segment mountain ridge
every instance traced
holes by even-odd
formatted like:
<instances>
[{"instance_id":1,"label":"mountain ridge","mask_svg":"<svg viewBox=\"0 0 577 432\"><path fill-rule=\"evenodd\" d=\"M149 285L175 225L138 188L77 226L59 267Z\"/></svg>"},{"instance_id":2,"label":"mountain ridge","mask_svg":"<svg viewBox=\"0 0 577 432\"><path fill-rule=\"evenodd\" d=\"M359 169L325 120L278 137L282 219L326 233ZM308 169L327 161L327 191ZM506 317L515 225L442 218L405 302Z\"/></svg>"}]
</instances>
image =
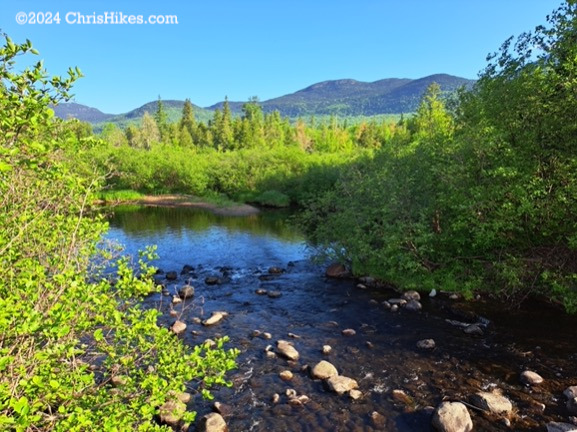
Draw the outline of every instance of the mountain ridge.
<instances>
[{"instance_id":1,"label":"mountain ridge","mask_svg":"<svg viewBox=\"0 0 577 432\"><path fill-rule=\"evenodd\" d=\"M328 80L316 83L295 92L263 101L259 103L265 113L278 110L281 115L293 118L316 115L365 116L385 114L398 114L414 112L427 88L434 82L440 85L442 92L451 93L463 86L470 87L476 81L447 74L436 74L416 79L400 78L387 78L371 82L367 82L349 79ZM116 115L103 113L98 109L76 103L64 103L54 107L55 114L63 119L72 117L92 123L114 122L120 124L136 121L146 112L154 113L157 101L151 101L126 113ZM210 118L212 111L223 108L224 100L205 108L193 104L197 117L205 120ZM185 101L176 100L162 100L172 121L182 107ZM241 114L244 102L228 101L232 114Z\"/></svg>"}]
</instances>

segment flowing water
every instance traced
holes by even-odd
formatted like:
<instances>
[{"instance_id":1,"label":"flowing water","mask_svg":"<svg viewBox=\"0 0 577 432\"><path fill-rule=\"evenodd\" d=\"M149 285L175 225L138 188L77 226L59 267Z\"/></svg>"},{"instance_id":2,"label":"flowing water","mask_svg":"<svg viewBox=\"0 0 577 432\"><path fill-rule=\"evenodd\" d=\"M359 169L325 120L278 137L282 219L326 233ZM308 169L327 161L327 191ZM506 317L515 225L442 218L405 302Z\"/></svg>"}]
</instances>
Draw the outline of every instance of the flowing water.
<instances>
[{"instance_id":1,"label":"flowing water","mask_svg":"<svg viewBox=\"0 0 577 432\"><path fill-rule=\"evenodd\" d=\"M570 385L577 385L577 319L542 304L530 304L517 311L489 301L466 302L441 294L432 299L422 292L423 311L412 312L402 309L395 313L385 308L381 302L400 295L384 288L358 289L354 280L326 280L323 269L309 262L304 238L286 223L287 213L267 212L245 217L226 217L195 209L171 208L119 207L112 218L109 236L125 244L128 252L133 253L147 245L157 244L160 259L153 264L163 270L180 272L185 264L195 269L173 281L157 276L172 295L190 277L196 289L195 297L174 307L180 319L189 325L183 340L192 345L223 334L231 337L228 346L240 349L237 369L228 375L234 387L214 389L215 400L224 404L224 415L231 431L430 431L432 408L444 400L469 402L469 396L480 390L500 391L513 402L514 411L509 420L469 408L476 431L510 430L521 431L542 431L548 421L570 421L562 391ZM308 370L321 360L331 361L341 374L357 380L362 396L356 400L329 391L323 382L312 379ZM144 304L164 311L160 322L168 327L176 319L168 314L172 307L170 295L154 294ZM300 354L299 360L292 362L266 353L281 339L291 341ZM546 380L542 385L530 389L519 381L519 373L528 369L537 372ZM211 411L213 402L205 401L197 393L189 405L201 416ZM196 322L210 316L212 311L226 311L229 315L215 326L205 327ZM467 335L456 322L481 322L482 335ZM310 399L305 405L294 405L286 394L289 388ZM436 349L428 351L418 350L417 341L429 338L435 339ZM293 372L293 378L286 382L278 374L286 370ZM343 329L355 329L356 335L343 336ZM215 286L205 283L210 276L219 279ZM330 354L322 354L324 344L332 347ZM402 390L406 396L395 396L394 390Z\"/></svg>"}]
</instances>

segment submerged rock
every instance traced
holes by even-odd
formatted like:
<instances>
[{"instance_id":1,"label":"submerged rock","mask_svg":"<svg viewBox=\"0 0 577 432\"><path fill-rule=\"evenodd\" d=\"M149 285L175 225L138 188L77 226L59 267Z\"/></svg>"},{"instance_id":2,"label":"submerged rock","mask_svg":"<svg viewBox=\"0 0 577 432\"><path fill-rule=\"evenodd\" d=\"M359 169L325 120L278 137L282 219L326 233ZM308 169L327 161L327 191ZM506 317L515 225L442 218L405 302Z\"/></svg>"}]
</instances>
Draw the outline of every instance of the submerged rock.
<instances>
[{"instance_id":1,"label":"submerged rock","mask_svg":"<svg viewBox=\"0 0 577 432\"><path fill-rule=\"evenodd\" d=\"M416 312L422 310L422 304L417 300L410 300L404 307L405 309L409 311Z\"/></svg>"},{"instance_id":2,"label":"submerged rock","mask_svg":"<svg viewBox=\"0 0 577 432\"><path fill-rule=\"evenodd\" d=\"M214 311L216 312L212 312L212 316L202 322L203 326L210 326L216 324L221 321L224 317L228 316L228 312L218 311Z\"/></svg>"},{"instance_id":3,"label":"submerged rock","mask_svg":"<svg viewBox=\"0 0 577 432\"><path fill-rule=\"evenodd\" d=\"M169 271L165 274L165 278L170 281L173 281L177 279L178 277L178 275L176 271Z\"/></svg>"},{"instance_id":4,"label":"submerged rock","mask_svg":"<svg viewBox=\"0 0 577 432\"><path fill-rule=\"evenodd\" d=\"M509 399L497 393L491 392L477 392L476 394L472 395L470 399L472 404L477 407L490 412L494 414L501 415L508 415L512 413L513 408L512 404Z\"/></svg>"},{"instance_id":5,"label":"submerged rock","mask_svg":"<svg viewBox=\"0 0 577 432\"><path fill-rule=\"evenodd\" d=\"M208 285L216 285L221 283L221 281L218 277L212 276L210 276L205 278L205 284Z\"/></svg>"},{"instance_id":6,"label":"submerged rock","mask_svg":"<svg viewBox=\"0 0 577 432\"><path fill-rule=\"evenodd\" d=\"M333 376L327 379L326 382L330 390L336 392L337 394L342 395L345 393L358 388L358 384L356 380L345 376L337 375L338 376Z\"/></svg>"},{"instance_id":7,"label":"submerged rock","mask_svg":"<svg viewBox=\"0 0 577 432\"><path fill-rule=\"evenodd\" d=\"M327 355L331 353L332 349L333 348L329 345L323 345L322 349L322 353L325 355Z\"/></svg>"},{"instance_id":8,"label":"submerged rock","mask_svg":"<svg viewBox=\"0 0 577 432\"><path fill-rule=\"evenodd\" d=\"M292 372L288 370L286 370L279 373L279 377L284 381L288 381L292 380L293 376L294 376Z\"/></svg>"},{"instance_id":9,"label":"submerged rock","mask_svg":"<svg viewBox=\"0 0 577 432\"><path fill-rule=\"evenodd\" d=\"M201 418L198 427L198 432L228 432L228 428L226 423L224 419L220 414L216 413L209 413Z\"/></svg>"},{"instance_id":10,"label":"submerged rock","mask_svg":"<svg viewBox=\"0 0 577 432\"><path fill-rule=\"evenodd\" d=\"M353 329L346 329L342 330L342 335L345 336L352 336L356 335L356 331Z\"/></svg>"},{"instance_id":11,"label":"submerged rock","mask_svg":"<svg viewBox=\"0 0 577 432\"><path fill-rule=\"evenodd\" d=\"M547 428L547 432L577 432L577 425L570 424L566 423L555 422L551 422L546 425Z\"/></svg>"},{"instance_id":12,"label":"submerged rock","mask_svg":"<svg viewBox=\"0 0 577 432\"><path fill-rule=\"evenodd\" d=\"M295 361L299 359L299 353L294 347L292 343L284 340L279 340L277 343L277 350L278 354L290 360Z\"/></svg>"},{"instance_id":13,"label":"submerged rock","mask_svg":"<svg viewBox=\"0 0 577 432\"><path fill-rule=\"evenodd\" d=\"M371 423L374 429L383 429L385 426L386 420L385 416L384 416L376 411L373 411L370 415Z\"/></svg>"},{"instance_id":14,"label":"submerged rock","mask_svg":"<svg viewBox=\"0 0 577 432\"><path fill-rule=\"evenodd\" d=\"M544 380L540 375L535 372L527 370L521 373L520 378L521 382L526 385L533 386L541 384Z\"/></svg>"},{"instance_id":15,"label":"submerged rock","mask_svg":"<svg viewBox=\"0 0 577 432\"><path fill-rule=\"evenodd\" d=\"M186 286L181 287L178 292L180 298L184 299L188 299L193 297L195 293L195 290L193 286L189 285L184 285Z\"/></svg>"},{"instance_id":16,"label":"submerged rock","mask_svg":"<svg viewBox=\"0 0 577 432\"><path fill-rule=\"evenodd\" d=\"M571 399L575 397L577 397L577 386L571 386L566 389L565 389L563 393L566 398Z\"/></svg>"},{"instance_id":17,"label":"submerged rock","mask_svg":"<svg viewBox=\"0 0 577 432\"><path fill-rule=\"evenodd\" d=\"M337 376L338 372L335 366L328 361L322 360L314 366L311 372L312 377L316 379L320 379L322 380L327 379L333 376Z\"/></svg>"},{"instance_id":18,"label":"submerged rock","mask_svg":"<svg viewBox=\"0 0 577 432\"><path fill-rule=\"evenodd\" d=\"M345 266L341 264L336 263L328 266L325 273L327 277L332 278L344 278L349 276L349 272Z\"/></svg>"},{"instance_id":19,"label":"submerged rock","mask_svg":"<svg viewBox=\"0 0 577 432\"><path fill-rule=\"evenodd\" d=\"M436 346L435 341L432 339L423 339L425 340L421 340L416 343L417 348L423 350L431 350L435 348Z\"/></svg>"},{"instance_id":20,"label":"submerged rock","mask_svg":"<svg viewBox=\"0 0 577 432\"><path fill-rule=\"evenodd\" d=\"M470 325L469 325L463 329L464 333L471 335L482 336L484 333L483 329L477 324L472 324Z\"/></svg>"},{"instance_id":21,"label":"submerged rock","mask_svg":"<svg viewBox=\"0 0 577 432\"><path fill-rule=\"evenodd\" d=\"M459 402L442 402L433 413L432 424L435 429L441 432L469 432L473 430L473 424L469 413L465 405Z\"/></svg>"}]
</instances>

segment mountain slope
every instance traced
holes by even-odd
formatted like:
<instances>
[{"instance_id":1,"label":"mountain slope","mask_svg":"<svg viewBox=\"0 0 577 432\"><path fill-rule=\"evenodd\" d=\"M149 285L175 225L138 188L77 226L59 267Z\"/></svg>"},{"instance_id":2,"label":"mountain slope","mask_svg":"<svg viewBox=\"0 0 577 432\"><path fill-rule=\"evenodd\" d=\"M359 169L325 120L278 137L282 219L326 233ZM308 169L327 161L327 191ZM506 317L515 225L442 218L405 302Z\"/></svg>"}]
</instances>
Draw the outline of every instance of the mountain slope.
<instances>
[{"instance_id":1,"label":"mountain slope","mask_svg":"<svg viewBox=\"0 0 577 432\"><path fill-rule=\"evenodd\" d=\"M462 86L471 87L475 81L445 74L437 74L417 79L404 79L392 78L369 82L363 82L351 79L332 80L317 83L296 92L264 101L260 103L265 113L277 110L284 116L295 118L302 116L322 115L357 116L369 116L383 114L397 114L415 112L428 86L434 82L438 83L443 93L452 93ZM156 111L157 102L153 101L124 114L116 115L105 114L95 109L78 104L61 104L55 108L56 115L62 118L73 117L93 123L111 122L124 125L138 121L146 111L152 114ZM165 100L163 104L170 120L174 121L178 119L184 102L176 100ZM223 101L206 108L194 106L197 119L204 121L210 119L215 109L222 109ZM241 114L244 102L230 101L229 105L233 114Z\"/></svg>"}]
</instances>

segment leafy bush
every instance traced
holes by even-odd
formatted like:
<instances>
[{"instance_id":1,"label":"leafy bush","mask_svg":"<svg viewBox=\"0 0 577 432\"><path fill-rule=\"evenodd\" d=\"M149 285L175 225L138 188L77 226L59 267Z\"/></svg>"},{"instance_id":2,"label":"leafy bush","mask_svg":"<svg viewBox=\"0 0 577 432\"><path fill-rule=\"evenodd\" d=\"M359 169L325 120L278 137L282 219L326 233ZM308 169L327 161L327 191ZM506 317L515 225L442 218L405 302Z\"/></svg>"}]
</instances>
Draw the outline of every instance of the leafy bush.
<instances>
[{"instance_id":1,"label":"leafy bush","mask_svg":"<svg viewBox=\"0 0 577 432\"><path fill-rule=\"evenodd\" d=\"M225 372L235 367L236 350L223 350L223 338L216 349L207 346L187 347L167 329L157 326L158 311L139 308L138 299L156 289L151 276L155 270L145 263L152 253L141 255L136 272L126 258L116 264L115 285L102 271L111 255L97 246L107 224L89 206L99 185L95 179L71 170L77 164L67 159L67 153L82 153L85 146L98 145L90 139L70 139L47 106L69 97L68 91L80 72L70 69L68 79L48 78L40 62L19 74L13 71L15 59L20 54L35 53L30 43L18 44L7 38L0 52L0 256L0 430L34 430L79 431L92 430L166 430L154 420L160 405L190 382L227 385ZM191 422L195 413L189 412L182 420Z\"/></svg>"}]
</instances>

